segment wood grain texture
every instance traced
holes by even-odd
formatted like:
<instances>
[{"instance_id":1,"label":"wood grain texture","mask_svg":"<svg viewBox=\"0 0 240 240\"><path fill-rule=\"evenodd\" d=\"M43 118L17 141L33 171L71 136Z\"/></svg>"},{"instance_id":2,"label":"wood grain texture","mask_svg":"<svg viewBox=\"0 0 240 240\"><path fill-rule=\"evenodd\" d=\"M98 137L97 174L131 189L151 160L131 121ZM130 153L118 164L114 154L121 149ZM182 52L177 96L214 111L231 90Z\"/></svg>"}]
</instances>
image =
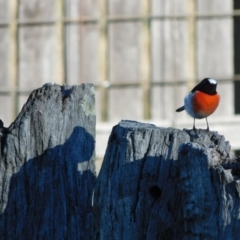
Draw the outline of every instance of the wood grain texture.
<instances>
[{"instance_id":1,"label":"wood grain texture","mask_svg":"<svg viewBox=\"0 0 240 240\"><path fill-rule=\"evenodd\" d=\"M94 194L94 209L95 225L94 239L107 239L122 240L145 239L149 240L162 239L238 239L240 232L240 210L240 185L239 164L230 153L230 145L224 138L216 132L208 132L204 130L181 130L169 128L160 128L150 124L127 121L121 121L112 131L101 170L98 177Z\"/></svg>"},{"instance_id":2,"label":"wood grain texture","mask_svg":"<svg viewBox=\"0 0 240 240\"><path fill-rule=\"evenodd\" d=\"M96 119L95 112L95 101L93 85L89 84L83 84L79 86L63 86L46 84L41 88L33 91L16 120L7 128L2 128L0 139L0 234L0 240L25 239L91 239L92 230L92 193L95 182L95 123Z\"/></svg>"}]
</instances>

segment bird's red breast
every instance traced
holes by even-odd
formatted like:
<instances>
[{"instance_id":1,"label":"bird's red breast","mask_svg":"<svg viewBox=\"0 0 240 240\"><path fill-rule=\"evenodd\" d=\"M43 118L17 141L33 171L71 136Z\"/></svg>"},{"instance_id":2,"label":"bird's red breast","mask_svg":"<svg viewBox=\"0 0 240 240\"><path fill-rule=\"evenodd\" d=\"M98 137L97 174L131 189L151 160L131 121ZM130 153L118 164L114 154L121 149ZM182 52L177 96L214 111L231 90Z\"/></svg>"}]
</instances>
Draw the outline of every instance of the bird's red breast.
<instances>
[{"instance_id":1,"label":"bird's red breast","mask_svg":"<svg viewBox=\"0 0 240 240\"><path fill-rule=\"evenodd\" d=\"M196 91L194 94L194 96L192 99L192 105L194 110L197 114L203 116L201 117L206 117L210 115L215 111L218 106L220 99L220 95L216 93L217 94L211 95L207 94L200 91Z\"/></svg>"}]
</instances>

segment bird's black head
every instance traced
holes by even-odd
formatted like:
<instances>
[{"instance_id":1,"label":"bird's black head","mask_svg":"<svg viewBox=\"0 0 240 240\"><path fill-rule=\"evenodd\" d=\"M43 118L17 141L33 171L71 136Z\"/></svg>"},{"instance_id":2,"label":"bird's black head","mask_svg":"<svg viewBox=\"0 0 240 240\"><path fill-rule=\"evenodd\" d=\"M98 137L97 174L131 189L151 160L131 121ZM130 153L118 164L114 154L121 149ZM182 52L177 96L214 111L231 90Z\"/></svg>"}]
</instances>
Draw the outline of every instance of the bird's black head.
<instances>
[{"instance_id":1,"label":"bird's black head","mask_svg":"<svg viewBox=\"0 0 240 240\"><path fill-rule=\"evenodd\" d=\"M216 80L215 80L211 78L206 78L204 79L197 85L193 88L191 92L200 91L210 95L215 95L217 93L216 90L217 84Z\"/></svg>"}]
</instances>

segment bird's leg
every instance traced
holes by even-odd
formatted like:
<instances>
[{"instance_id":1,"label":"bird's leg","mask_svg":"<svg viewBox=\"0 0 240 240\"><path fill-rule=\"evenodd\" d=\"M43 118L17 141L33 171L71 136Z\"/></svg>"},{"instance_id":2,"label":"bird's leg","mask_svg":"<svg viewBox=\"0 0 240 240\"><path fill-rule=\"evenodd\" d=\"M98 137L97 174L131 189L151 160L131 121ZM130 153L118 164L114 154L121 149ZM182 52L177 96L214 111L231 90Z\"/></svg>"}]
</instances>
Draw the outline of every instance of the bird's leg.
<instances>
[{"instance_id":1,"label":"bird's leg","mask_svg":"<svg viewBox=\"0 0 240 240\"><path fill-rule=\"evenodd\" d=\"M195 131L196 131L195 124L195 119L194 117L193 129Z\"/></svg>"},{"instance_id":2,"label":"bird's leg","mask_svg":"<svg viewBox=\"0 0 240 240\"><path fill-rule=\"evenodd\" d=\"M207 131L209 131L209 127L208 122L206 117L207 129Z\"/></svg>"}]
</instances>

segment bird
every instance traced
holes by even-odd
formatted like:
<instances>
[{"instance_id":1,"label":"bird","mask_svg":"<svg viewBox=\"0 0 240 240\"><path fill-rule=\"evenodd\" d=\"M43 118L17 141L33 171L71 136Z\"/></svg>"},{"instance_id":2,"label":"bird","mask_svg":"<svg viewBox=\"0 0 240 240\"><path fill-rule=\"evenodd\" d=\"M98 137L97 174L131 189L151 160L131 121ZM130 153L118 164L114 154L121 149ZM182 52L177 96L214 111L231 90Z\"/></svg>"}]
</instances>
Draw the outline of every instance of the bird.
<instances>
[{"instance_id":1,"label":"bird","mask_svg":"<svg viewBox=\"0 0 240 240\"><path fill-rule=\"evenodd\" d=\"M180 112L184 110L192 117L194 118L193 126L193 130L196 130L195 125L195 119L201 119L206 118L207 127L207 131L209 131L209 126L207 118L210 115L216 110L219 104L220 100L220 96L217 92L216 90L217 86L217 82L215 79L211 78L204 78L201 82L194 87L189 94L185 97L184 102L184 106L180 107L181 108L176 109L176 112Z\"/></svg>"}]
</instances>

